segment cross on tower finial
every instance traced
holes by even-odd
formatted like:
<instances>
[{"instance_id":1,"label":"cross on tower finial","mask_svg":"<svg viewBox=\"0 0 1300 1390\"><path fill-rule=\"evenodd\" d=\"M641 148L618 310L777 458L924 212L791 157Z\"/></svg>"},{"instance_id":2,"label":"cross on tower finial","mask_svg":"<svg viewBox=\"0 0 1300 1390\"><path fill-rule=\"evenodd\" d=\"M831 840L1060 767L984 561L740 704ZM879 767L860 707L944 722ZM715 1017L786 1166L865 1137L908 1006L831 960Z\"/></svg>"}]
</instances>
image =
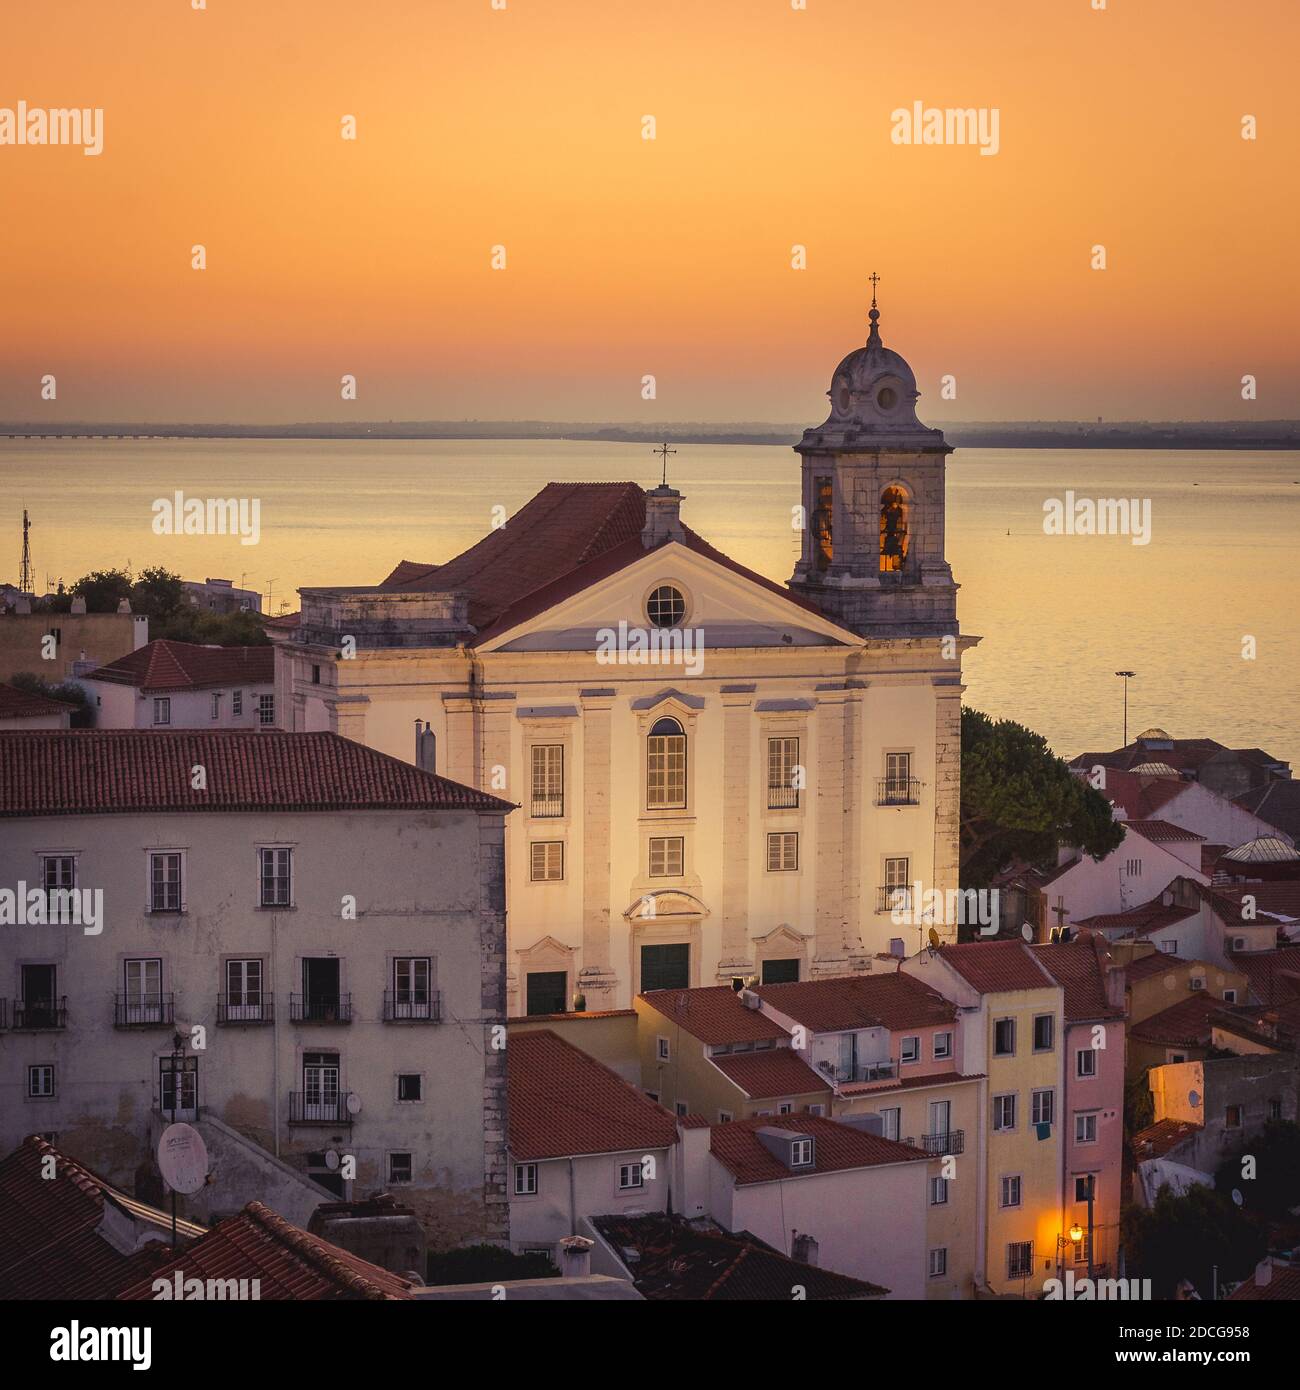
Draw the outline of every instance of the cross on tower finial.
<instances>
[{"instance_id":1,"label":"cross on tower finial","mask_svg":"<svg viewBox=\"0 0 1300 1390\"><path fill-rule=\"evenodd\" d=\"M662 482L662 486L667 486L667 481L666 476L668 455L675 455L676 450L670 448L665 441L660 447L651 451L662 456L663 465Z\"/></svg>"},{"instance_id":2,"label":"cross on tower finial","mask_svg":"<svg viewBox=\"0 0 1300 1390\"><path fill-rule=\"evenodd\" d=\"M877 306L876 288L881 278L877 273L873 271L869 279L873 287L872 304L871 306L874 310Z\"/></svg>"},{"instance_id":3,"label":"cross on tower finial","mask_svg":"<svg viewBox=\"0 0 1300 1390\"><path fill-rule=\"evenodd\" d=\"M869 312L870 328L868 340L868 346L879 346L881 342L878 327L880 312L877 306L876 288L881 278L874 270L869 278L873 288L871 307Z\"/></svg>"}]
</instances>

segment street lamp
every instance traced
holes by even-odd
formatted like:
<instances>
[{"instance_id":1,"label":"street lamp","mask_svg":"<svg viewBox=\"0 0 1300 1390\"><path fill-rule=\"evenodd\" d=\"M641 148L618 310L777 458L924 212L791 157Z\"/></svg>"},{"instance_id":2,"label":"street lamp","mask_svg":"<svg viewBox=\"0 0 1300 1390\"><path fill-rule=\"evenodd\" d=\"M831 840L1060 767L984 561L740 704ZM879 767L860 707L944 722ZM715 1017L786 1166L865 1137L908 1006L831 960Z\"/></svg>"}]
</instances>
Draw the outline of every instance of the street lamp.
<instances>
[{"instance_id":1,"label":"street lamp","mask_svg":"<svg viewBox=\"0 0 1300 1390\"><path fill-rule=\"evenodd\" d=\"M1127 692L1129 679L1137 674L1131 670L1121 670L1114 672L1117 676L1123 678L1123 689L1124 693L1123 702L1123 729L1124 733L1123 742L1124 747L1128 746L1127 729Z\"/></svg>"}]
</instances>

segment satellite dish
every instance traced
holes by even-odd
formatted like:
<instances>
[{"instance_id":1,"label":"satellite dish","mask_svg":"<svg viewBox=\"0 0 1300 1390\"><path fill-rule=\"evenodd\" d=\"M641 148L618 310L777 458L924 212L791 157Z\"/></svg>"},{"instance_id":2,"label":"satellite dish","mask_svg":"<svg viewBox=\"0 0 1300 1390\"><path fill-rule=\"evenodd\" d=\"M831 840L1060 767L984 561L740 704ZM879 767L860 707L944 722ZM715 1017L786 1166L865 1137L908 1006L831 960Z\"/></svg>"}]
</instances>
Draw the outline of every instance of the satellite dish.
<instances>
[{"instance_id":1,"label":"satellite dish","mask_svg":"<svg viewBox=\"0 0 1300 1390\"><path fill-rule=\"evenodd\" d=\"M1244 1205L1244 1198L1242 1192L1238 1189L1233 1189L1231 1193L1232 1200L1236 1206L1241 1207Z\"/></svg>"},{"instance_id":2,"label":"satellite dish","mask_svg":"<svg viewBox=\"0 0 1300 1390\"><path fill-rule=\"evenodd\" d=\"M1193 1108L1198 1108L1201 1104L1201 1096L1195 1089L1189 1092L1188 1101Z\"/></svg>"},{"instance_id":3,"label":"satellite dish","mask_svg":"<svg viewBox=\"0 0 1300 1390\"><path fill-rule=\"evenodd\" d=\"M1021 932L1023 937L1026 942L1032 943L1034 934L1033 929L1030 924L1027 922L1022 925Z\"/></svg>"},{"instance_id":4,"label":"satellite dish","mask_svg":"<svg viewBox=\"0 0 1300 1390\"><path fill-rule=\"evenodd\" d=\"M349 1115L354 1116L360 1113L362 1106L360 1097L355 1093L349 1093L346 1102L346 1108Z\"/></svg>"},{"instance_id":5,"label":"satellite dish","mask_svg":"<svg viewBox=\"0 0 1300 1390\"><path fill-rule=\"evenodd\" d=\"M938 949L941 944L940 938L935 928L931 926L928 931L928 938L929 944L932 949Z\"/></svg>"},{"instance_id":6,"label":"satellite dish","mask_svg":"<svg viewBox=\"0 0 1300 1390\"><path fill-rule=\"evenodd\" d=\"M189 1195L205 1186L208 1170L208 1159L205 1144L198 1131L187 1123L174 1123L166 1128L160 1137L157 1152L159 1168L168 1187L174 1192Z\"/></svg>"},{"instance_id":7,"label":"satellite dish","mask_svg":"<svg viewBox=\"0 0 1300 1390\"><path fill-rule=\"evenodd\" d=\"M324 1159L326 1167L332 1171L337 1170L340 1165L340 1157L336 1150L330 1149L325 1152Z\"/></svg>"}]
</instances>

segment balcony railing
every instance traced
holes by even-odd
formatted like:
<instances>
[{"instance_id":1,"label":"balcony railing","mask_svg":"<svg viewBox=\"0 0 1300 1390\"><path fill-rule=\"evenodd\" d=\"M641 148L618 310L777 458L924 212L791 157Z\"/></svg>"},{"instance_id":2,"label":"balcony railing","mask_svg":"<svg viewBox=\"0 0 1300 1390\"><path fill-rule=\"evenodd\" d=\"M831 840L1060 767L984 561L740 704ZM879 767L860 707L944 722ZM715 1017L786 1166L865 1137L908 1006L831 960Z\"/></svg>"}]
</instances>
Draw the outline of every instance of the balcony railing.
<instances>
[{"instance_id":1,"label":"balcony railing","mask_svg":"<svg viewBox=\"0 0 1300 1390\"><path fill-rule=\"evenodd\" d=\"M900 886L887 886L878 888L877 913L891 912L895 910L910 911L912 903L912 893L910 887Z\"/></svg>"},{"instance_id":2,"label":"balcony railing","mask_svg":"<svg viewBox=\"0 0 1300 1390\"><path fill-rule=\"evenodd\" d=\"M957 1130L929 1135L923 1135L918 1138L908 1137L904 1142L909 1146L922 1148L927 1154L938 1155L957 1155L964 1152L964 1131Z\"/></svg>"},{"instance_id":3,"label":"balcony railing","mask_svg":"<svg viewBox=\"0 0 1300 1390\"><path fill-rule=\"evenodd\" d=\"M769 785L767 792L767 803L768 809L798 809L800 793L798 788L785 785Z\"/></svg>"},{"instance_id":4,"label":"balcony railing","mask_svg":"<svg viewBox=\"0 0 1300 1390\"><path fill-rule=\"evenodd\" d=\"M290 994L291 1021L297 1023L330 1024L351 1024L352 1018L351 993L333 993L329 994Z\"/></svg>"},{"instance_id":5,"label":"balcony railing","mask_svg":"<svg viewBox=\"0 0 1300 1390\"><path fill-rule=\"evenodd\" d=\"M835 1081L841 1084L873 1082L896 1079L897 1073L897 1064L893 1059L875 1062L860 1062L851 1067L835 1064L822 1064Z\"/></svg>"},{"instance_id":6,"label":"balcony railing","mask_svg":"<svg viewBox=\"0 0 1300 1390\"><path fill-rule=\"evenodd\" d=\"M412 1022L437 1023L442 1021L441 994L437 991L431 991L425 999L413 999L405 992L385 991L383 1002L383 1021L391 1023Z\"/></svg>"},{"instance_id":7,"label":"balcony railing","mask_svg":"<svg viewBox=\"0 0 1300 1390\"><path fill-rule=\"evenodd\" d=\"M170 1026L175 1022L174 993L117 993L114 1003L114 1026L118 1028L140 1028Z\"/></svg>"},{"instance_id":8,"label":"balcony railing","mask_svg":"<svg viewBox=\"0 0 1300 1390\"><path fill-rule=\"evenodd\" d=\"M270 993L252 997L246 992L241 994L218 996L217 1011L217 1025L265 1024L274 1022L274 998Z\"/></svg>"},{"instance_id":9,"label":"balcony railing","mask_svg":"<svg viewBox=\"0 0 1300 1390\"><path fill-rule=\"evenodd\" d=\"M61 1030L67 1027L67 1001L66 996L53 1000L15 1000L13 1007L13 1029L33 1031Z\"/></svg>"},{"instance_id":10,"label":"balcony railing","mask_svg":"<svg viewBox=\"0 0 1300 1390\"><path fill-rule=\"evenodd\" d=\"M877 779L876 804L882 806L918 805L920 801L920 780L913 778L883 777Z\"/></svg>"},{"instance_id":11,"label":"balcony railing","mask_svg":"<svg viewBox=\"0 0 1300 1390\"><path fill-rule=\"evenodd\" d=\"M290 1092L289 1124L310 1125L352 1126L354 1117L347 1106L351 1093L342 1091L333 1093L325 1092Z\"/></svg>"},{"instance_id":12,"label":"balcony railing","mask_svg":"<svg viewBox=\"0 0 1300 1390\"><path fill-rule=\"evenodd\" d=\"M564 801L562 797L533 797L531 801L531 815L535 818L562 818L564 814Z\"/></svg>"}]
</instances>

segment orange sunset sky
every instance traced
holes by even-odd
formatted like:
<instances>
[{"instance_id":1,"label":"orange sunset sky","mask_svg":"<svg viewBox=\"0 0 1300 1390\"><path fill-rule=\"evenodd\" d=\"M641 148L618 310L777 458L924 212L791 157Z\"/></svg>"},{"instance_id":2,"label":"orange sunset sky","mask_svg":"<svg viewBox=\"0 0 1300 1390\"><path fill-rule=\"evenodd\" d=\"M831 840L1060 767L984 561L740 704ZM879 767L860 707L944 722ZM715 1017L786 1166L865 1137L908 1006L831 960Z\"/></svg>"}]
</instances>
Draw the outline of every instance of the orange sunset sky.
<instances>
[{"instance_id":1,"label":"orange sunset sky","mask_svg":"<svg viewBox=\"0 0 1300 1390\"><path fill-rule=\"evenodd\" d=\"M105 150L0 146L0 419L203 421L490 419L792 421L820 420L833 364L865 337L870 270L879 270L883 337L915 366L926 419L1272 419L1300 415L1297 230L1300 225L1300 5L1294 0L1110 0L1100 13L1090 0L806 0L556 0L280 0L129 0L8 6L0 55L0 105L103 107ZM890 112L914 103L999 108L1001 152L892 144ZM956 375L958 400L939 401L939 376ZM358 401L340 400L342 374L358 377ZM1241 400L1243 374L1258 377L1259 400ZM1093 244L1106 245L1109 269L1089 269ZM57 401L40 400L43 374L57 376ZM808 269L790 269L793 244L807 246ZM208 269L191 270L192 244L207 247ZM1258 140L1241 139L1242 116L1258 118ZM345 114L359 123L355 143L339 136ZM657 377L657 400L641 399L643 375ZM656 117L657 140L641 139L642 116ZM507 269L490 268L495 244L506 246Z\"/></svg>"}]
</instances>

